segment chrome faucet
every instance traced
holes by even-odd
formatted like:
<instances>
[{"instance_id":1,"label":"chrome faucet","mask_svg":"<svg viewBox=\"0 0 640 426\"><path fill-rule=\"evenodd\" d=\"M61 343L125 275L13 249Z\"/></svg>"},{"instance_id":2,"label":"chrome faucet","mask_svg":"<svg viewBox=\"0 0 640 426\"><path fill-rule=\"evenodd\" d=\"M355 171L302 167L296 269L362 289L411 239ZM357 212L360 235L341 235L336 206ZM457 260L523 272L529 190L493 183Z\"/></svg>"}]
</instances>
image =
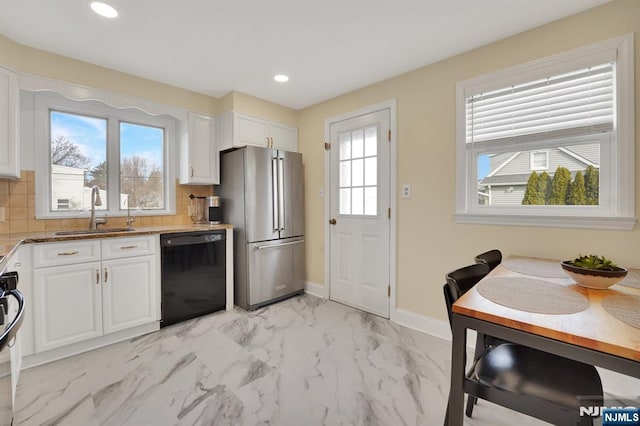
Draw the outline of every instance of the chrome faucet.
<instances>
[{"instance_id":1,"label":"chrome faucet","mask_svg":"<svg viewBox=\"0 0 640 426\"><path fill-rule=\"evenodd\" d=\"M89 226L89 230L93 231L97 229L97 225L102 224L107 224L107 218L96 218L95 211L95 206L101 206L102 202L100 197L99 190L98 186L93 186L91 189L91 212Z\"/></svg>"},{"instance_id":2,"label":"chrome faucet","mask_svg":"<svg viewBox=\"0 0 640 426\"><path fill-rule=\"evenodd\" d=\"M136 218L131 216L130 210L129 199L127 198L126 197L125 202L127 206L127 219L126 224L127 222L127 227L129 230L133 230L131 226L134 221L135 223Z\"/></svg>"}]
</instances>

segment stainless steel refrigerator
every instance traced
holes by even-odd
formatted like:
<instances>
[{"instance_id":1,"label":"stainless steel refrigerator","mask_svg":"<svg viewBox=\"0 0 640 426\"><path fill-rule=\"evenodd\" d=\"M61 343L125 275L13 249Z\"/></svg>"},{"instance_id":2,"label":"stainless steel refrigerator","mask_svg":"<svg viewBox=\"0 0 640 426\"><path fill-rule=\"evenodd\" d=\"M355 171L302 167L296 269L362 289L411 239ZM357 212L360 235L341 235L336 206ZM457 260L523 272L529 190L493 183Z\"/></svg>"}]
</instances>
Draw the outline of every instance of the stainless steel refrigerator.
<instances>
[{"instance_id":1,"label":"stainless steel refrigerator","mask_svg":"<svg viewBox=\"0 0 640 426\"><path fill-rule=\"evenodd\" d=\"M245 309L253 309L304 291L305 252L304 241L304 192L302 154L263 147L248 146L232 151L223 153L221 157L221 183L214 191L220 198L223 221L234 225L234 255L235 303Z\"/></svg>"}]
</instances>

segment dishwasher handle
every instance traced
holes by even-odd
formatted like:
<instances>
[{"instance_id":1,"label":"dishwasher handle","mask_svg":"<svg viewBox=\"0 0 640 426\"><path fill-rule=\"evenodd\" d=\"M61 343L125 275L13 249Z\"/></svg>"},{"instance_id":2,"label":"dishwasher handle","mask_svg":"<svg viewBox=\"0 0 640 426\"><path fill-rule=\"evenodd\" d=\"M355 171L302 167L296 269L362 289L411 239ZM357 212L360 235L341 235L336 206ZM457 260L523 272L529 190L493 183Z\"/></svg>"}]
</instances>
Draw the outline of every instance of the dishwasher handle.
<instances>
[{"instance_id":1,"label":"dishwasher handle","mask_svg":"<svg viewBox=\"0 0 640 426\"><path fill-rule=\"evenodd\" d=\"M199 244L205 244L223 241L226 241L226 231L222 231L218 232L208 232L204 233L200 232L173 234L165 234L161 235L160 242L160 247L169 247L190 245Z\"/></svg>"}]
</instances>

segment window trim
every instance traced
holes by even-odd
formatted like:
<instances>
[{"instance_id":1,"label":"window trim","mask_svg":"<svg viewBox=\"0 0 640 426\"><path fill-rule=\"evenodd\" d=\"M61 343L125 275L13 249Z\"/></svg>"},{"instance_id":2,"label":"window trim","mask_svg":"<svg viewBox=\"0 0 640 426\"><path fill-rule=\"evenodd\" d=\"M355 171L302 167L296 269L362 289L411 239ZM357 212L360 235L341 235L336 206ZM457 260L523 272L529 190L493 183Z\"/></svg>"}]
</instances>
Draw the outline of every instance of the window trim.
<instances>
[{"instance_id":1,"label":"window trim","mask_svg":"<svg viewBox=\"0 0 640 426\"><path fill-rule=\"evenodd\" d=\"M530 153L530 170L533 171L545 171L549 169L549 152L548 150L538 149L540 150L532 151ZM545 165L543 166L535 166L535 154L544 154L545 159L544 161Z\"/></svg>"},{"instance_id":2,"label":"window trim","mask_svg":"<svg viewBox=\"0 0 640 426\"><path fill-rule=\"evenodd\" d=\"M105 213L110 217L127 216L127 211L120 209L118 198L120 186L118 169L120 157L119 124L123 122L165 128L164 159L165 180L164 184L165 198L165 208L156 210L136 210L136 216L176 215L176 168L175 155L178 138L177 130L180 126L173 117L165 115L150 115L137 108L116 108L96 100L84 101L72 100L57 94L48 92L36 92L35 97L35 142L36 188L36 219L84 218L90 215L90 211L50 211L51 193L50 181L51 167L49 155L50 145L50 110L76 114L94 116L107 119L107 141L115 139L116 143L107 144L108 177L115 173L116 178L108 178L108 210L99 210L99 214Z\"/></svg>"},{"instance_id":3,"label":"window trim","mask_svg":"<svg viewBox=\"0 0 640 426\"><path fill-rule=\"evenodd\" d=\"M632 230L635 224L634 159L634 117L634 48L633 33L618 37L541 59L458 82L456 86L456 210L454 216L457 223L465 223L603 229ZM467 150L466 135L466 98L470 95L532 80L548 75L557 74L615 59L615 98L616 120L608 152L611 156L611 199L607 211L595 211L589 206L564 208L560 206L521 206L514 207L496 206L478 206L476 193L477 179L477 166L472 150Z\"/></svg>"}]
</instances>

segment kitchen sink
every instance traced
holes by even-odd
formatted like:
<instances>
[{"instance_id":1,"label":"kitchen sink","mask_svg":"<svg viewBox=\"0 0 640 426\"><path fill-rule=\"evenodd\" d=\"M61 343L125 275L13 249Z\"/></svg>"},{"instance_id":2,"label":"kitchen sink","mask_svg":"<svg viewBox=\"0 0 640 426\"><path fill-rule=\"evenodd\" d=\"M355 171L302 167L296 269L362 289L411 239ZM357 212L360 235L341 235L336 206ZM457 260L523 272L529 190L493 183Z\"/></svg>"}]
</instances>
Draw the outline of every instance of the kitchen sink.
<instances>
[{"instance_id":1,"label":"kitchen sink","mask_svg":"<svg viewBox=\"0 0 640 426\"><path fill-rule=\"evenodd\" d=\"M130 228L101 228L94 230L81 230L63 231L59 231L55 232L55 235L63 236L66 235L72 235L95 234L116 233L134 231L134 229Z\"/></svg>"}]
</instances>

